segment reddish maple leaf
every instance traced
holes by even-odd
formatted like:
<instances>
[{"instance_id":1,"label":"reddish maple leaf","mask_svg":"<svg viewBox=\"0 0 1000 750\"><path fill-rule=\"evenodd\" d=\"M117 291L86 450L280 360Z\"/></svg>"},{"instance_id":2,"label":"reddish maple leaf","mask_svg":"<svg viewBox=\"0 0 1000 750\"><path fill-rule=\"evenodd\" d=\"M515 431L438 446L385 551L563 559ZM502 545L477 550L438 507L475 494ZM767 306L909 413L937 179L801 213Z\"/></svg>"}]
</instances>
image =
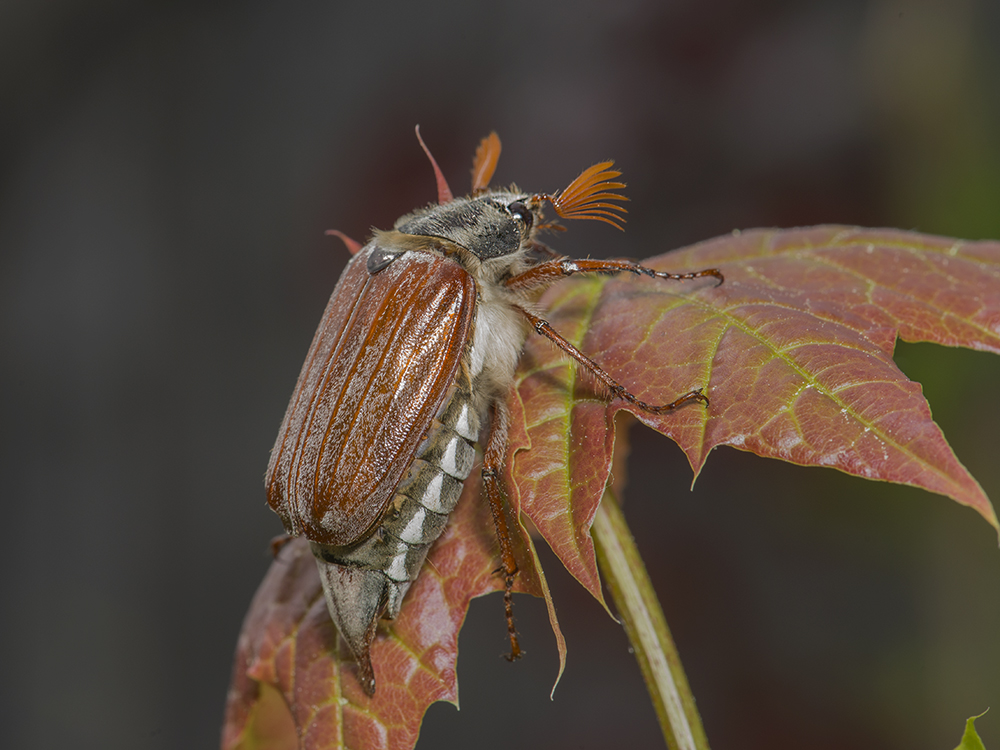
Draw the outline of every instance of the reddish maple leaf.
<instances>
[{"instance_id":1,"label":"reddish maple leaf","mask_svg":"<svg viewBox=\"0 0 1000 750\"><path fill-rule=\"evenodd\" d=\"M553 326L648 403L665 403L694 388L704 387L712 405L691 404L663 416L646 415L621 401L605 402L588 376L541 337L530 338L517 377L507 481L512 515L522 521L519 590L549 597L523 518L530 520L570 571L597 599L602 600L590 528L612 467L614 413L624 408L680 445L697 475L714 446L727 445L804 465L828 466L859 476L922 487L972 507L996 528L998 519L981 488L954 455L932 417L919 385L907 379L891 360L896 338L1000 352L1000 242L968 243L897 231L823 227L802 230L749 232L723 237L644 262L659 270L682 271L719 266L727 280L678 283L626 276L571 279L552 288L543 299ZM443 536L436 543L396 622L383 623L371 652L380 687L369 699L354 680L354 668L329 619L308 545L297 540L283 548L254 599L238 645L222 743L224 750L251 747L264 740L307 748L412 748L426 707L435 700L456 700L457 637L472 597L500 589L491 519L472 479ZM562 659L565 650L548 601Z\"/></svg>"},{"instance_id":2,"label":"reddish maple leaf","mask_svg":"<svg viewBox=\"0 0 1000 750\"><path fill-rule=\"evenodd\" d=\"M727 236L643 261L654 269L674 272L715 266L725 273L726 283L673 284L621 276L576 280L552 288L542 301L552 325L649 403L665 403L694 388L704 387L712 405L691 404L664 416L648 415L621 401L607 404L594 393L590 376L544 341L529 338L519 371L518 392L523 408L513 411L526 424L523 441L512 445L512 472L523 509L568 569L597 598L603 602L589 530L610 472L614 437L611 423L617 410L628 409L647 425L678 442L697 476L713 447L726 445L803 465L827 466L867 478L918 486L974 508L996 528L997 519L989 500L947 444L917 383L909 380L891 360L896 338L1000 352L1000 243L959 241L894 230L870 230L834 226L794 230L758 230Z\"/></svg>"}]
</instances>

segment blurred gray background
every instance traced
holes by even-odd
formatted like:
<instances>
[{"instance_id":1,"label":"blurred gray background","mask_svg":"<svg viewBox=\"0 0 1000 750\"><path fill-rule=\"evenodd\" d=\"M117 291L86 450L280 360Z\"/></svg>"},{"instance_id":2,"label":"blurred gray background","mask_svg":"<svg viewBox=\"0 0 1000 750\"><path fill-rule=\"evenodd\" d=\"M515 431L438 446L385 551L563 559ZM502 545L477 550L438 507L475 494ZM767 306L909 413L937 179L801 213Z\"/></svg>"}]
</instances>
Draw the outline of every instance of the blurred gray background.
<instances>
[{"instance_id":1,"label":"blurred gray background","mask_svg":"<svg viewBox=\"0 0 1000 750\"><path fill-rule=\"evenodd\" d=\"M457 192L466 189L471 155L479 138L496 128L505 145L496 180L555 190L598 159L615 158L629 182L629 225L624 236L600 224L575 225L554 244L569 255L645 257L738 228L836 222L903 227L973 239L1000 236L1000 5L986 0L833 0L439 3L98 0L5 0L0 10L0 467L4 518L0 635L0 746L7 748L216 748L236 636L281 524L265 505L262 478L270 448L321 311L347 255L323 230L334 226L357 238L435 197L432 174L412 134L416 122ZM993 708L978 724L989 748L1000 746L1000 556L995 533L975 513L937 496L718 450L691 493L689 469L675 445L635 429L627 512L661 595L714 748L951 748L967 716ZM499 597L475 602L460 645L461 712L442 703L430 709L418 747L590 748L659 746L659 730L623 633L549 557L548 569L570 648L567 674L550 702L557 656L541 603L522 597L516 606L527 659L508 665ZM1000 499L1000 357L900 344L898 362L924 389L955 450L996 502Z\"/></svg>"}]
</instances>

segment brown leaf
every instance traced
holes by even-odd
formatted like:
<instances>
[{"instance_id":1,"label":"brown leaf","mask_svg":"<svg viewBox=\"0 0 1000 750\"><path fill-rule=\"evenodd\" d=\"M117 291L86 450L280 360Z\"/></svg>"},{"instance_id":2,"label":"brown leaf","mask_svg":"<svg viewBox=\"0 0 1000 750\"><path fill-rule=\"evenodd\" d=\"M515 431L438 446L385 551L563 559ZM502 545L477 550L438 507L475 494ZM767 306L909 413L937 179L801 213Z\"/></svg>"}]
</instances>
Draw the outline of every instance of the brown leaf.
<instances>
[{"instance_id":1,"label":"brown leaf","mask_svg":"<svg viewBox=\"0 0 1000 750\"><path fill-rule=\"evenodd\" d=\"M355 678L356 668L327 611L313 555L305 539L297 538L283 546L255 596L238 641L222 739L222 750L245 750L256 747L299 747L317 750L353 748L405 750L415 745L424 712L433 701L446 700L457 704L456 668L458 636L472 598L504 588L501 578L493 574L497 564L493 526L487 504L479 499L480 482L470 480L445 532L431 550L419 578L410 589L399 617L393 623L383 621L370 653L378 682L375 697L367 697ZM521 572L515 589L538 595L548 591L534 566L534 551L526 534L517 556ZM503 617L498 600L497 617Z\"/></svg>"},{"instance_id":2,"label":"brown leaf","mask_svg":"<svg viewBox=\"0 0 1000 750\"><path fill-rule=\"evenodd\" d=\"M648 403L667 403L691 389L704 387L712 405L690 404L660 417L644 413L618 400L607 406L585 372L540 337L530 338L517 375L526 439L511 448L514 476L524 511L573 575L601 600L589 530L611 465L614 413L623 407L679 444L697 475L713 447L727 445L804 465L830 466L858 476L918 486L973 507L996 528L997 517L981 488L954 455L932 417L919 385L907 379L890 358L897 337L1000 352L1000 243L959 241L891 230L821 227L788 231L758 230L727 236L644 261L650 268L680 272L719 266L727 281L671 282L629 276L571 279L553 288L542 298L553 326Z\"/></svg>"}]
</instances>

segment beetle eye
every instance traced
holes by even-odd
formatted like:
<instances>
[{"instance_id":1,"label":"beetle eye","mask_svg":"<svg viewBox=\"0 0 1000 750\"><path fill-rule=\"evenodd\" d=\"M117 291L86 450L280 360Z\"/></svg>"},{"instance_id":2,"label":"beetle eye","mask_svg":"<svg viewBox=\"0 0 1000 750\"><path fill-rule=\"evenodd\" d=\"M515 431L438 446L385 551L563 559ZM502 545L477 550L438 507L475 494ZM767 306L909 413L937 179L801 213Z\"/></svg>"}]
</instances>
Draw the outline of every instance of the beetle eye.
<instances>
[{"instance_id":1,"label":"beetle eye","mask_svg":"<svg viewBox=\"0 0 1000 750\"><path fill-rule=\"evenodd\" d=\"M522 201L515 201L508 206L508 209L513 216L519 219L525 224L526 228L531 228L533 221L533 214Z\"/></svg>"}]
</instances>

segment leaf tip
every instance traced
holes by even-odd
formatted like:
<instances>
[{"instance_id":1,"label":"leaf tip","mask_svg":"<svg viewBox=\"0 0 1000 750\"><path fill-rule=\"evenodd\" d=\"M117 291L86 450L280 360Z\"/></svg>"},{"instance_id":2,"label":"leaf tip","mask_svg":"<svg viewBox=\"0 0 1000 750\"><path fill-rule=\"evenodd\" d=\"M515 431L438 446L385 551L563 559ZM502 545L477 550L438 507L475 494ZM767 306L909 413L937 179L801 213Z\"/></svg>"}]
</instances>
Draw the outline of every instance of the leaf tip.
<instances>
[{"instance_id":1,"label":"leaf tip","mask_svg":"<svg viewBox=\"0 0 1000 750\"><path fill-rule=\"evenodd\" d=\"M566 653L564 648L559 650L559 668L554 682L550 692L550 700L554 701L554 695L565 669L566 663Z\"/></svg>"},{"instance_id":2,"label":"leaf tip","mask_svg":"<svg viewBox=\"0 0 1000 750\"><path fill-rule=\"evenodd\" d=\"M975 720L980 718L988 712L988 708L977 716L973 716L967 719L964 733L960 743L954 750L985 750L984 744L976 731L974 724Z\"/></svg>"}]
</instances>

